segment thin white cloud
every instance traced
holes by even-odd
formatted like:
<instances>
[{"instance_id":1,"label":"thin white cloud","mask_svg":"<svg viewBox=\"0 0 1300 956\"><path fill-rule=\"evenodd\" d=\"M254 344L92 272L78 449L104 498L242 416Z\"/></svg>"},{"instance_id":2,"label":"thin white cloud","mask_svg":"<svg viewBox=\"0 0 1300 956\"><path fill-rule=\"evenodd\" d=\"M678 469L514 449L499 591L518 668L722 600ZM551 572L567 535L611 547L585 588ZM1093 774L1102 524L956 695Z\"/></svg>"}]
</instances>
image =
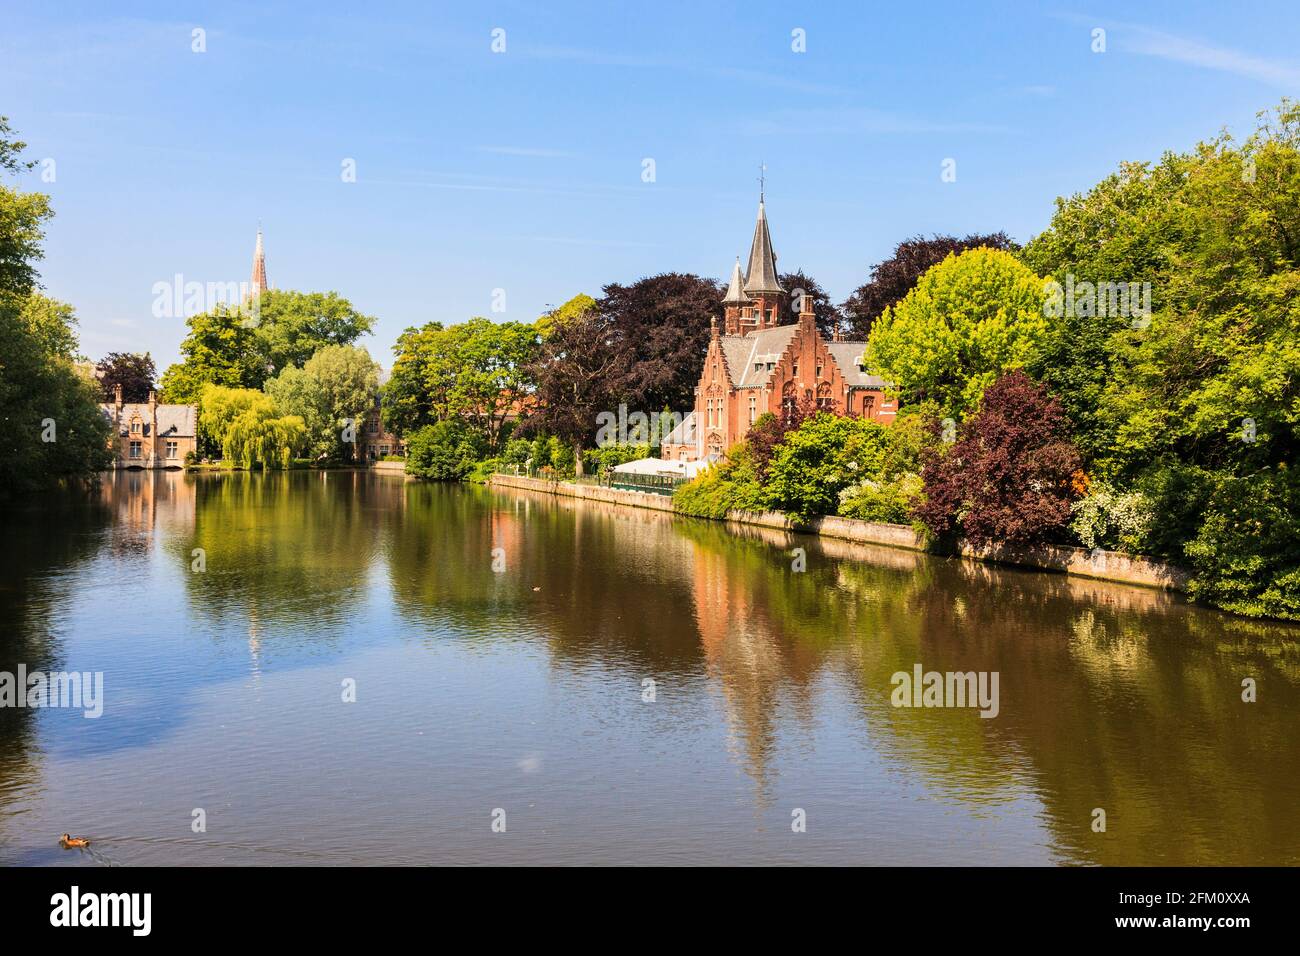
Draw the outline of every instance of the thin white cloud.
<instances>
[{"instance_id":1,"label":"thin white cloud","mask_svg":"<svg viewBox=\"0 0 1300 956\"><path fill-rule=\"evenodd\" d=\"M1131 35L1121 32L1119 37L1122 48L1132 52L1193 66L1232 74L1291 89L1300 88L1300 64L1296 61L1264 58L1228 48L1215 46L1193 39L1169 34L1143 27L1130 26Z\"/></svg>"},{"instance_id":2,"label":"thin white cloud","mask_svg":"<svg viewBox=\"0 0 1300 956\"><path fill-rule=\"evenodd\" d=\"M1056 17L1082 26L1103 27L1110 31L1119 49L1129 52L1205 69L1227 73L1290 89L1300 88L1300 60L1262 57L1227 47L1217 46L1194 38L1181 36L1141 24L1060 12Z\"/></svg>"}]
</instances>

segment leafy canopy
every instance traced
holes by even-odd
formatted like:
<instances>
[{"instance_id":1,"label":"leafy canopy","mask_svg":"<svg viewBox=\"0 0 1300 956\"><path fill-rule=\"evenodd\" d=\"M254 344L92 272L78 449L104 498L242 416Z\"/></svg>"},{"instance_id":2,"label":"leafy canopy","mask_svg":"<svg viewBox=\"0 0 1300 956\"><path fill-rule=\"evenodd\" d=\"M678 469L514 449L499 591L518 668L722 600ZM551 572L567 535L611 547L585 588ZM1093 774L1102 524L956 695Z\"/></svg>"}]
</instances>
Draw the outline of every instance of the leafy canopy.
<instances>
[{"instance_id":1,"label":"leafy canopy","mask_svg":"<svg viewBox=\"0 0 1300 956\"><path fill-rule=\"evenodd\" d=\"M978 406L983 391L1004 371L1025 365L1035 354L1049 327L1044 310L1044 282L1009 252L980 248L950 256L924 274L910 293L895 306L887 309L873 327L866 348L867 363L873 370L897 386L906 404L935 401L943 416L962 417Z\"/></svg>"}]
</instances>

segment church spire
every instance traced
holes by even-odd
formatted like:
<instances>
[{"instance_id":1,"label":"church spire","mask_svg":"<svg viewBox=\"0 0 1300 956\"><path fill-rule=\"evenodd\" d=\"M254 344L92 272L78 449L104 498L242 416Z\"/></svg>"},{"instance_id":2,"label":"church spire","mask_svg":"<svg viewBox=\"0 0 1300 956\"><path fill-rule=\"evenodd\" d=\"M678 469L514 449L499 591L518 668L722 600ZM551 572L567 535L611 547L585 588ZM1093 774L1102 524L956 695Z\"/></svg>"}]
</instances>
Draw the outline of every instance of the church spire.
<instances>
[{"instance_id":1,"label":"church spire","mask_svg":"<svg viewBox=\"0 0 1300 956\"><path fill-rule=\"evenodd\" d=\"M777 279L776 258L772 248L765 212L764 202L761 197L743 290L746 294L761 293L779 293L783 291Z\"/></svg>"},{"instance_id":2,"label":"church spire","mask_svg":"<svg viewBox=\"0 0 1300 956\"><path fill-rule=\"evenodd\" d=\"M267 290L267 285L264 248L262 231L260 225L257 234L250 287L250 297L256 297Z\"/></svg>"},{"instance_id":3,"label":"church spire","mask_svg":"<svg viewBox=\"0 0 1300 956\"><path fill-rule=\"evenodd\" d=\"M723 300L724 304L744 304L750 301L748 297L743 290L744 281L741 271L739 256L735 262L727 291Z\"/></svg>"}]
</instances>

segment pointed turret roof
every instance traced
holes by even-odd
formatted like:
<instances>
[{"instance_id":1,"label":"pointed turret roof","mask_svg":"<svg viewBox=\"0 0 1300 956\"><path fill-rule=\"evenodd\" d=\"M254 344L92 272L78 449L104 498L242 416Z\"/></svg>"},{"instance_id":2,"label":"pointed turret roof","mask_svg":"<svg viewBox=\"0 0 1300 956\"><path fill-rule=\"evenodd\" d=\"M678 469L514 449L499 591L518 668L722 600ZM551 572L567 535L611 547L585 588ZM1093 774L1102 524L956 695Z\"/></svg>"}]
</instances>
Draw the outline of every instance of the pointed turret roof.
<instances>
[{"instance_id":1,"label":"pointed turret roof","mask_svg":"<svg viewBox=\"0 0 1300 956\"><path fill-rule=\"evenodd\" d=\"M724 300L724 304L741 304L748 303L751 299L743 292L744 281L741 271L739 258L737 256L733 269L729 285Z\"/></svg>"},{"instance_id":2,"label":"pointed turret roof","mask_svg":"<svg viewBox=\"0 0 1300 956\"><path fill-rule=\"evenodd\" d=\"M265 260L262 230L259 225L256 242L250 287L250 294L255 296L267 290L267 286Z\"/></svg>"},{"instance_id":3,"label":"pointed turret roof","mask_svg":"<svg viewBox=\"0 0 1300 956\"><path fill-rule=\"evenodd\" d=\"M776 260L772 248L764 206L764 202L760 199L755 230L750 252L748 268L745 276L744 293L777 293L783 291L777 279Z\"/></svg>"}]
</instances>

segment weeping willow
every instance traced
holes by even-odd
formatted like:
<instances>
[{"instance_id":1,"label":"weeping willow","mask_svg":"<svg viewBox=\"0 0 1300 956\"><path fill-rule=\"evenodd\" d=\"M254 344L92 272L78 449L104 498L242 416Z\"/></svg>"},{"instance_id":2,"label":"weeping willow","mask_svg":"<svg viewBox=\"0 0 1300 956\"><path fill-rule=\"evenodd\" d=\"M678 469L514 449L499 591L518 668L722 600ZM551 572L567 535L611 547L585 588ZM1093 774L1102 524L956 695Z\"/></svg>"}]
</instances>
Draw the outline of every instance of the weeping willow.
<instances>
[{"instance_id":1,"label":"weeping willow","mask_svg":"<svg viewBox=\"0 0 1300 956\"><path fill-rule=\"evenodd\" d=\"M287 469L292 459L306 443L307 429L301 416L287 415L275 418L269 417L263 409L250 409L234 418L226 427L222 441L223 457L246 469L258 462L265 468L279 467Z\"/></svg>"}]
</instances>

